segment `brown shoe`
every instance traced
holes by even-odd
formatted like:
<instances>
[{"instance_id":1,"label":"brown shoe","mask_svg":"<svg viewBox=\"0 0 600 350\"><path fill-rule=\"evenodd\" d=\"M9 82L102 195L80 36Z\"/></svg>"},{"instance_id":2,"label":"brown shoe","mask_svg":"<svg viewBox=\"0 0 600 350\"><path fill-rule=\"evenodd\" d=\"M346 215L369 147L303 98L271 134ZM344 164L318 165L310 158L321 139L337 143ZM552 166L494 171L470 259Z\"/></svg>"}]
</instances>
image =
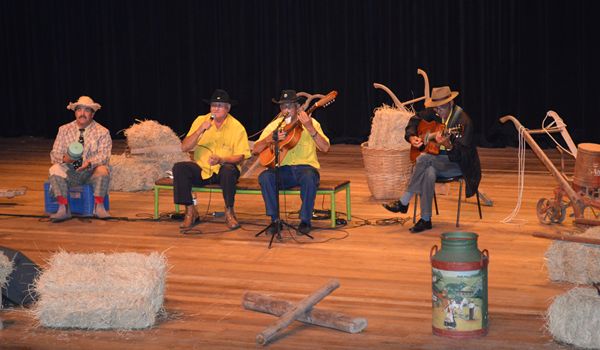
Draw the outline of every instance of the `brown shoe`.
<instances>
[{"instance_id":1,"label":"brown shoe","mask_svg":"<svg viewBox=\"0 0 600 350\"><path fill-rule=\"evenodd\" d=\"M193 205L187 205L184 220L182 224L180 226L181 229L188 229L194 226L200 222L199 214L195 206Z\"/></svg>"},{"instance_id":2,"label":"brown shoe","mask_svg":"<svg viewBox=\"0 0 600 350\"><path fill-rule=\"evenodd\" d=\"M58 208L57 212L51 215L50 216L51 221L55 223L65 221L71 218L71 213L67 205L62 205L61 203Z\"/></svg>"},{"instance_id":3,"label":"brown shoe","mask_svg":"<svg viewBox=\"0 0 600 350\"><path fill-rule=\"evenodd\" d=\"M226 208L225 214L225 218L227 227L231 230L234 230L240 228L240 226L239 222L238 222L234 212L233 207L229 207L231 208Z\"/></svg>"},{"instance_id":4,"label":"brown shoe","mask_svg":"<svg viewBox=\"0 0 600 350\"><path fill-rule=\"evenodd\" d=\"M95 217L101 219L107 219L111 217L110 213L105 209L104 203L98 203L95 205L94 216Z\"/></svg>"}]
</instances>

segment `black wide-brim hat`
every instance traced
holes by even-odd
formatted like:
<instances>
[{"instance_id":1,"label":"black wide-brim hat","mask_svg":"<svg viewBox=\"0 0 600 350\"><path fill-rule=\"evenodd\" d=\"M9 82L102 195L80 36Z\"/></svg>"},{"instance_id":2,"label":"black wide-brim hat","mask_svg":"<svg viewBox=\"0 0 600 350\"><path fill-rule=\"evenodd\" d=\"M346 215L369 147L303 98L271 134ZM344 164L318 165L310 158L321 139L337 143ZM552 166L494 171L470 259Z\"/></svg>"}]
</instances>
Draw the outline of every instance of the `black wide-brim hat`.
<instances>
[{"instance_id":1,"label":"black wide-brim hat","mask_svg":"<svg viewBox=\"0 0 600 350\"><path fill-rule=\"evenodd\" d=\"M215 102L229 103L231 105L236 105L238 101L230 99L229 94L224 90L220 89L216 89L213 93L210 99L203 99L204 102L208 104Z\"/></svg>"},{"instance_id":2,"label":"black wide-brim hat","mask_svg":"<svg viewBox=\"0 0 600 350\"><path fill-rule=\"evenodd\" d=\"M278 104L291 103L298 102L300 98L297 94L295 90L282 90L279 101L274 98L272 98L272 102Z\"/></svg>"}]
</instances>

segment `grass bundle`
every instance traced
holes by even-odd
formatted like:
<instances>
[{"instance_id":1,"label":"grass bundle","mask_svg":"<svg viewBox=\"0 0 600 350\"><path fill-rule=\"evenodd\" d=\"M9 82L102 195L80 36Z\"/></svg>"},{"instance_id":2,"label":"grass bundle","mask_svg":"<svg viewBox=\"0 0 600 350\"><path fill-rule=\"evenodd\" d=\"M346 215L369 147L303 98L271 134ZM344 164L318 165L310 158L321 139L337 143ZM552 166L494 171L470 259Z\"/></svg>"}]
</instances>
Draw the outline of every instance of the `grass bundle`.
<instances>
[{"instance_id":1,"label":"grass bundle","mask_svg":"<svg viewBox=\"0 0 600 350\"><path fill-rule=\"evenodd\" d=\"M384 105L375 110L372 120L371 133L368 140L368 147L376 149L410 149L410 144L404 139L405 133L405 129L410 119L414 112L404 107L400 108Z\"/></svg>"},{"instance_id":2,"label":"grass bundle","mask_svg":"<svg viewBox=\"0 0 600 350\"><path fill-rule=\"evenodd\" d=\"M546 265L548 270L549 278L554 281L566 282L580 284L588 284L600 282L600 246L591 244L563 241L553 241L545 254ZM583 237L600 238L600 227L592 227L580 235Z\"/></svg>"},{"instance_id":3,"label":"grass bundle","mask_svg":"<svg viewBox=\"0 0 600 350\"><path fill-rule=\"evenodd\" d=\"M577 287L555 298L548 310L546 316L546 326L556 341L573 345L581 348L590 349L600 349L600 296L598 292L595 288L589 288Z\"/></svg>"},{"instance_id":4,"label":"grass bundle","mask_svg":"<svg viewBox=\"0 0 600 350\"><path fill-rule=\"evenodd\" d=\"M39 298L32 311L42 326L54 328L107 329L140 329L153 326L163 305L167 267L166 256L155 252L148 255L136 253L120 253L106 254L102 253L80 254L61 251L52 256L48 263L48 267L40 274L34 286Z\"/></svg>"}]
</instances>

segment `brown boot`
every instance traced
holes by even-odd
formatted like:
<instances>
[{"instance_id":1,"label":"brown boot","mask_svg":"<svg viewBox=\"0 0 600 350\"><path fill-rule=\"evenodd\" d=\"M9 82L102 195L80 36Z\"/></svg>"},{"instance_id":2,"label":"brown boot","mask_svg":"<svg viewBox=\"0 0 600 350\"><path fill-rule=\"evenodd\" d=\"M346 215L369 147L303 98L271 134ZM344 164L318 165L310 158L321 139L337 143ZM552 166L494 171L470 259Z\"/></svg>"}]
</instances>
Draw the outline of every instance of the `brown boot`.
<instances>
[{"instance_id":1,"label":"brown boot","mask_svg":"<svg viewBox=\"0 0 600 350\"><path fill-rule=\"evenodd\" d=\"M180 226L181 229L188 229L194 226L200 222L199 214L195 206L193 205L187 205L184 220L182 224Z\"/></svg>"},{"instance_id":2,"label":"brown boot","mask_svg":"<svg viewBox=\"0 0 600 350\"><path fill-rule=\"evenodd\" d=\"M51 215L50 216L51 221L55 223L61 222L67 220L71 218L71 213L67 205L60 204L58 208L57 212Z\"/></svg>"},{"instance_id":3,"label":"brown boot","mask_svg":"<svg viewBox=\"0 0 600 350\"><path fill-rule=\"evenodd\" d=\"M227 227L231 230L234 230L240 228L240 225L236 218L235 213L232 206L228 208L226 208L225 214L225 218Z\"/></svg>"}]
</instances>

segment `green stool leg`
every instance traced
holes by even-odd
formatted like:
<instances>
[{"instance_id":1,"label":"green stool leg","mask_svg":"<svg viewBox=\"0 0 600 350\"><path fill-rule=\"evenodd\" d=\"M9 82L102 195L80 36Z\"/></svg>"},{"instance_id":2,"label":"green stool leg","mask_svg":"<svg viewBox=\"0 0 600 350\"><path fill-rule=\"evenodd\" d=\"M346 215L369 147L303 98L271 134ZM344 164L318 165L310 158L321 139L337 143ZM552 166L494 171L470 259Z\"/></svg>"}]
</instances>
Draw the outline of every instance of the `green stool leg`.
<instances>
[{"instance_id":1,"label":"green stool leg","mask_svg":"<svg viewBox=\"0 0 600 350\"><path fill-rule=\"evenodd\" d=\"M154 219L158 219L159 217L159 188L155 186L154 187Z\"/></svg>"},{"instance_id":2,"label":"green stool leg","mask_svg":"<svg viewBox=\"0 0 600 350\"><path fill-rule=\"evenodd\" d=\"M350 197L351 199L350 190L350 185L349 183L346 187L346 208L347 220L350 221L351 221L352 218L351 213L351 202Z\"/></svg>"},{"instance_id":3,"label":"green stool leg","mask_svg":"<svg viewBox=\"0 0 600 350\"><path fill-rule=\"evenodd\" d=\"M331 207L330 215L331 221L331 227L334 228L336 227L336 202L335 191L332 191L330 195Z\"/></svg>"}]
</instances>

